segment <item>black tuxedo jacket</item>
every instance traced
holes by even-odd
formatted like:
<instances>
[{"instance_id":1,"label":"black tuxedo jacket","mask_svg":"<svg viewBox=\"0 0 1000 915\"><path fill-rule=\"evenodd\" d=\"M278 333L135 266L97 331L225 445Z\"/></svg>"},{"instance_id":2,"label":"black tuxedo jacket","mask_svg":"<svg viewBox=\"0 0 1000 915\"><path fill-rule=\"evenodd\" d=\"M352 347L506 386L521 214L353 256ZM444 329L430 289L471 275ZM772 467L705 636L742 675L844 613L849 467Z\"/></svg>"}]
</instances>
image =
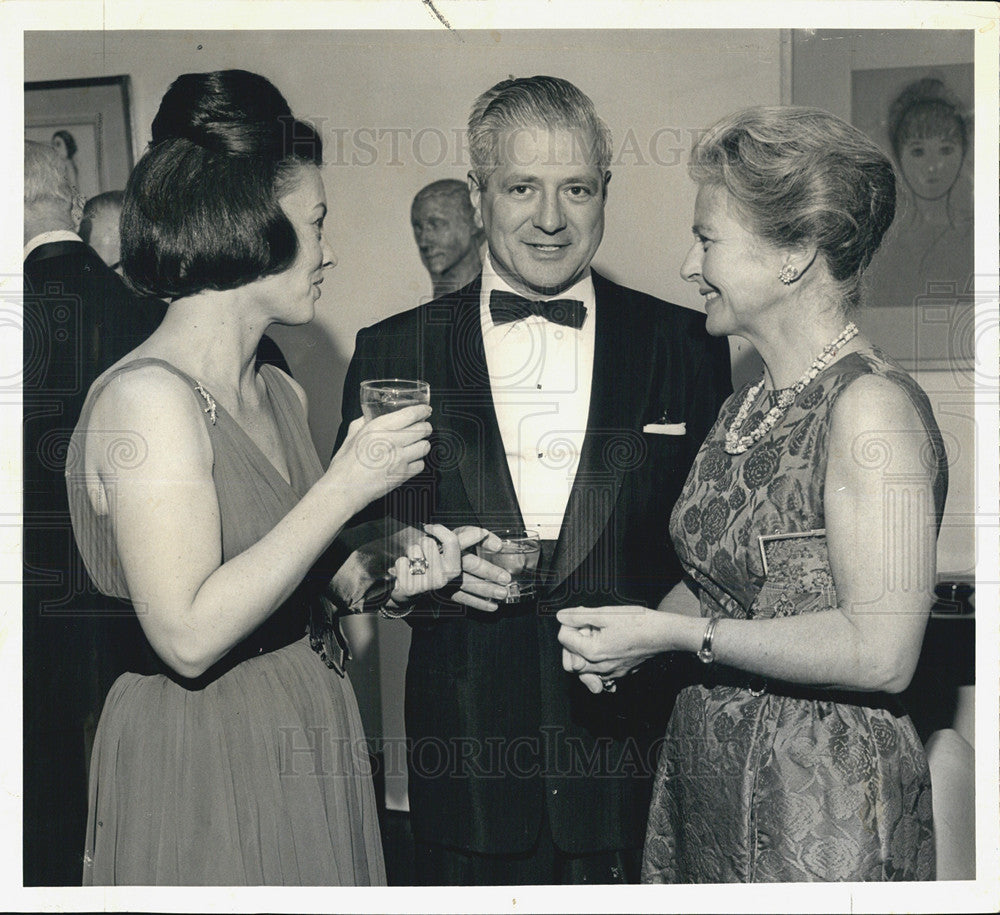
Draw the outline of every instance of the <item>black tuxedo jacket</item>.
<instances>
[{"instance_id":1,"label":"black tuxedo jacket","mask_svg":"<svg viewBox=\"0 0 1000 915\"><path fill-rule=\"evenodd\" d=\"M408 618L414 628L405 685L412 824L416 838L474 852L511 854L531 849L546 804L555 845L571 855L642 846L656 749L672 704L672 683L655 664L623 681L617 693L591 694L562 667L555 612L561 607L633 604L655 605L681 575L668 533L669 515L693 458L731 388L728 342L707 336L702 315L620 286L594 273L597 324L589 419L578 470L552 562L552 570L537 612L520 616L480 613L428 598ZM358 385L363 378L417 377L430 382L434 432L426 471L366 514L385 511L404 521L503 527L522 524L491 397L480 323L480 279L463 289L360 331L345 385L341 441L348 422L360 414ZM656 422L687 423L684 436L644 433L643 426Z\"/></svg>"}]
</instances>

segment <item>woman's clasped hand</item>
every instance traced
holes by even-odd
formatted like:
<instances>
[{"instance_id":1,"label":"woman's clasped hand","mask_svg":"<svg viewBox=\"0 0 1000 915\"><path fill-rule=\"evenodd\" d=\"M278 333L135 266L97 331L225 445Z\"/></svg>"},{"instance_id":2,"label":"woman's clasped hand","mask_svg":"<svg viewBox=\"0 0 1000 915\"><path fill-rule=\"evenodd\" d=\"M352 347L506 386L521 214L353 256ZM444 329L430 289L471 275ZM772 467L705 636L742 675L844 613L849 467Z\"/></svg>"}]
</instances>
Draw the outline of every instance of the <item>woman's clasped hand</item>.
<instances>
[{"instance_id":1,"label":"woman's clasped hand","mask_svg":"<svg viewBox=\"0 0 1000 915\"><path fill-rule=\"evenodd\" d=\"M561 625L558 636L562 648L563 669L578 674L582 683L594 694L611 689L608 679L615 680L626 675L643 662L664 651L671 619L666 615L642 607L627 606L592 608L579 607L561 610L556 615Z\"/></svg>"}]
</instances>

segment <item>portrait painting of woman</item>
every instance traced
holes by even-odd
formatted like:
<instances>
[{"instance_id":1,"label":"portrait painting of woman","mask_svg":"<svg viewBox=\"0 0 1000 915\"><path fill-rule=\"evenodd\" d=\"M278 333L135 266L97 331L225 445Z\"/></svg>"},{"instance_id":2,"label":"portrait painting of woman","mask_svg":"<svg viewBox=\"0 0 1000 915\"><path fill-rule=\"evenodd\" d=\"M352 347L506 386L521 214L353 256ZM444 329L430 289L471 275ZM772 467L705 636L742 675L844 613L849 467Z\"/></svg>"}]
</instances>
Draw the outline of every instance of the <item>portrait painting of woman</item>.
<instances>
[{"instance_id":1,"label":"portrait painting of woman","mask_svg":"<svg viewBox=\"0 0 1000 915\"><path fill-rule=\"evenodd\" d=\"M927 68L897 68L854 72L852 120L889 154L897 173L899 194L897 218L871 268L868 279L868 300L872 307L865 328L877 342L892 349L902 360L953 360L961 357L961 329L972 316L974 265L974 238L972 180L973 141L971 64ZM942 307L950 310L946 328L940 318Z\"/></svg>"}]
</instances>

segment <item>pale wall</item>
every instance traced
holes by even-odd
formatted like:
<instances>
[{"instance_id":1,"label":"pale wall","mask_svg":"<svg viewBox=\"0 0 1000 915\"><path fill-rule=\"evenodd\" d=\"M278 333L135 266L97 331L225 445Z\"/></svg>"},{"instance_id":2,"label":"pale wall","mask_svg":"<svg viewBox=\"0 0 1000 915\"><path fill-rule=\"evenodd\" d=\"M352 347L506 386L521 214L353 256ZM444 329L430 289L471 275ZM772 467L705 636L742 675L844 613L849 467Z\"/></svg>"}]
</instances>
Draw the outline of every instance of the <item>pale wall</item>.
<instances>
[{"instance_id":1,"label":"pale wall","mask_svg":"<svg viewBox=\"0 0 1000 915\"><path fill-rule=\"evenodd\" d=\"M915 31L872 31L823 30L811 32L795 31L792 56L792 101L796 104L820 106L844 118L850 119L852 70L972 63L973 57L973 33L969 30L921 32ZM975 567L975 533L974 453L975 441L975 377L972 372L946 368L911 372L928 394L944 436L950 464L949 492L938 544L938 570L943 574L971 574ZM995 235L987 239L995 247Z\"/></svg>"}]
</instances>

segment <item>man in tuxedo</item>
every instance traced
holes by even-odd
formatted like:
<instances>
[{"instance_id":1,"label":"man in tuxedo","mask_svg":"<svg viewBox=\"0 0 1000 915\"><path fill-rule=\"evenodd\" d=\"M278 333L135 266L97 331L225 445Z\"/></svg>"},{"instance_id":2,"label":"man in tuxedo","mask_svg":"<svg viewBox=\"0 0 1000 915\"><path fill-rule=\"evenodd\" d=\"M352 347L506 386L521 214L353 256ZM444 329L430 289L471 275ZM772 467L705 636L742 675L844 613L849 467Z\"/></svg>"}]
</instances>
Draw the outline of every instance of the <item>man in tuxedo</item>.
<instances>
[{"instance_id":1,"label":"man in tuxedo","mask_svg":"<svg viewBox=\"0 0 1000 915\"><path fill-rule=\"evenodd\" d=\"M555 612L564 606L655 605L682 574L667 533L670 512L696 452L731 388L728 346L706 335L703 315L615 284L589 267L602 238L611 154L611 135L586 95L565 80L541 76L503 81L476 100L469 124L471 200L485 228L489 251L480 276L462 289L360 331L346 381L340 439L359 410L358 384L364 378L413 377L430 382L434 430L426 472L391 495L383 509L397 521L527 528L541 535L543 586L537 602L506 605L489 614L449 601L445 594L421 600L411 609L412 640L406 679L409 791L418 881L428 884L610 883L636 880L656 752L675 689L666 663L649 665L609 691L593 695L562 667Z\"/></svg>"},{"instance_id":2,"label":"man in tuxedo","mask_svg":"<svg viewBox=\"0 0 1000 915\"><path fill-rule=\"evenodd\" d=\"M70 524L64 472L66 448L92 380L156 329L166 307L160 300L135 298L122 281L77 234L83 204L58 154L49 145L25 141L23 322L23 501L24 880L27 885L78 885L81 879L87 802L86 793L87 757L104 697L113 680L125 669L152 671L152 662L130 606L93 592L76 551Z\"/></svg>"}]
</instances>

